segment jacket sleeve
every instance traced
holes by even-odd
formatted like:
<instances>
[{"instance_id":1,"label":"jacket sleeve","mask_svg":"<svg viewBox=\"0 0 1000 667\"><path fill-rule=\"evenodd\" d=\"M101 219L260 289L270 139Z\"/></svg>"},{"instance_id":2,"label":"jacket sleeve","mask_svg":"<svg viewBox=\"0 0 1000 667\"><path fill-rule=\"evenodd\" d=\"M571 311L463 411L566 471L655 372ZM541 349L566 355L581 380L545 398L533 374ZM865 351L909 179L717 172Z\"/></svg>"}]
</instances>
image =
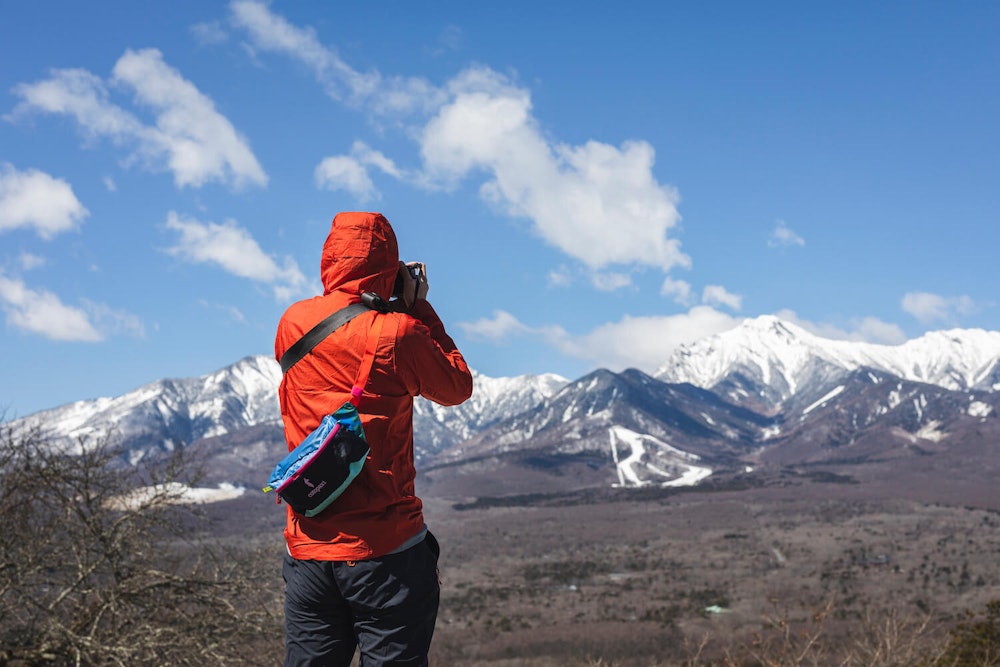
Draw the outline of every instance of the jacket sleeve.
<instances>
[{"instance_id":1,"label":"jacket sleeve","mask_svg":"<svg viewBox=\"0 0 1000 667\"><path fill-rule=\"evenodd\" d=\"M403 318L396 344L395 357L396 369L412 396L420 395L436 403L447 406L460 404L471 396L473 388L472 374L454 342L446 332L443 324L431 305L423 299L415 305L410 316Z\"/></svg>"}]
</instances>

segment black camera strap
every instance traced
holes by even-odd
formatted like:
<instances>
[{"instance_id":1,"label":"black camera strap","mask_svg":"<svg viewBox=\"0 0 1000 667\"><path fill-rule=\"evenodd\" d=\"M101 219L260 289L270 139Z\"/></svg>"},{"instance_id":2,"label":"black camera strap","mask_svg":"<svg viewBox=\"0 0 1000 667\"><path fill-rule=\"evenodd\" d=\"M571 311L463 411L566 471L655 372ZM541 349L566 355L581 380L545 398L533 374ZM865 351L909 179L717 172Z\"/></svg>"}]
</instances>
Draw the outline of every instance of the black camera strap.
<instances>
[{"instance_id":1,"label":"black camera strap","mask_svg":"<svg viewBox=\"0 0 1000 667\"><path fill-rule=\"evenodd\" d=\"M358 315L370 309L366 303L356 303L347 306L335 312L318 323L294 344L285 351L279 362L283 374L312 350L317 344L331 333Z\"/></svg>"}]
</instances>

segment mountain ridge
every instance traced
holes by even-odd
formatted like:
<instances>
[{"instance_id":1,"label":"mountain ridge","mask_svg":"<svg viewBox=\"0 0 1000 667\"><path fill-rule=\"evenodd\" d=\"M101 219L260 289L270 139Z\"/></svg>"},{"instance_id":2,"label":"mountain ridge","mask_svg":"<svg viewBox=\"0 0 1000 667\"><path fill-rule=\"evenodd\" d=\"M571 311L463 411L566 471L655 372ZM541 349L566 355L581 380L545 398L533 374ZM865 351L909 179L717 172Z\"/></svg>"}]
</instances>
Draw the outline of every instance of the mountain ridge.
<instances>
[{"instance_id":1,"label":"mountain ridge","mask_svg":"<svg viewBox=\"0 0 1000 667\"><path fill-rule=\"evenodd\" d=\"M573 483L676 484L679 479L697 483L719 470L738 470L751 463L781 465L846 459L869 460L946 449L937 444L954 433L979 433L971 424L997 418L1000 406L1000 333L978 329L931 332L896 347L825 339L770 315L746 320L734 329L679 347L652 376L632 368L617 374L601 368L573 381L551 373L491 379L474 371L474 394L465 404L445 408L417 398L414 411L415 449L419 462L438 479L446 471L532 470L536 478L550 482L558 471L573 470ZM114 429L122 436L130 460L207 440L223 449L236 442L255 454L241 463L241 470L265 469L282 431L276 393L281 371L271 356L252 355L201 377L157 380L118 397L79 401L15 420L21 425L36 424L53 440L71 448L76 439Z\"/></svg>"},{"instance_id":2,"label":"mountain ridge","mask_svg":"<svg viewBox=\"0 0 1000 667\"><path fill-rule=\"evenodd\" d=\"M652 375L669 382L688 382L711 390L737 367L745 369L767 386L778 389L781 401L797 393L799 376L807 364L820 361L845 371L868 367L886 371L908 380L925 382L956 390L979 388L993 391L1000 390L1000 333L981 329L954 329L930 332L897 345L888 345L823 338L771 315L746 320L738 327L678 347Z\"/></svg>"}]
</instances>

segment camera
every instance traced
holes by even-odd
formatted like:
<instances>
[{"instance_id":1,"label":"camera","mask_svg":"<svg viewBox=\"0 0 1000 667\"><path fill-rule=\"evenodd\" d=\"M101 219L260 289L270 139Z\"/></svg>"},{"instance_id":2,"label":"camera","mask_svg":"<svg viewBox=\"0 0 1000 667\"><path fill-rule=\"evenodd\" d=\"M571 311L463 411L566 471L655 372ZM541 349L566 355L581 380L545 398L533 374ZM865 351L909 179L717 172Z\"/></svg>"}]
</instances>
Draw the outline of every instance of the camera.
<instances>
[{"instance_id":1,"label":"camera","mask_svg":"<svg viewBox=\"0 0 1000 667\"><path fill-rule=\"evenodd\" d=\"M403 296L404 289L407 282L418 284L426 280L426 269L424 263L420 262L409 262L399 268L395 281L393 291L393 297L399 298ZM404 269L408 273L409 281L406 281L403 273Z\"/></svg>"}]
</instances>

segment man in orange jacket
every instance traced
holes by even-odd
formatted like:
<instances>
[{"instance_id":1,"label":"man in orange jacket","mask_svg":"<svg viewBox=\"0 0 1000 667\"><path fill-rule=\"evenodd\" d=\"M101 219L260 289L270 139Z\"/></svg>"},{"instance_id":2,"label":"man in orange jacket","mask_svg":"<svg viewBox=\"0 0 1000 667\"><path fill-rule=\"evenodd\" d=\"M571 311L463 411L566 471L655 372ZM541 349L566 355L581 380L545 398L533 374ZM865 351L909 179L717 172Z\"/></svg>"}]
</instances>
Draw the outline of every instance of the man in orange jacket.
<instances>
[{"instance_id":1,"label":"man in orange jacket","mask_svg":"<svg viewBox=\"0 0 1000 667\"><path fill-rule=\"evenodd\" d=\"M442 405L457 405L472 395L472 373L426 297L426 282L414 282L399 260L395 235L387 219L378 213L347 212L336 215L324 246L320 265L325 294L291 304L278 323L275 345L276 360L319 321L370 292L389 302L398 275L405 276L405 312L365 311L336 330L286 372L278 390L287 446L292 450L331 413L351 398L351 389L371 335L378 330L374 362L358 408L371 452L359 475L327 510L309 519L288 508L284 533L288 551L283 567L286 590L286 666L348 665L360 645L362 667L399 663L425 665L439 603L438 544L425 526L421 500L414 494L413 397L422 396Z\"/></svg>"}]
</instances>

